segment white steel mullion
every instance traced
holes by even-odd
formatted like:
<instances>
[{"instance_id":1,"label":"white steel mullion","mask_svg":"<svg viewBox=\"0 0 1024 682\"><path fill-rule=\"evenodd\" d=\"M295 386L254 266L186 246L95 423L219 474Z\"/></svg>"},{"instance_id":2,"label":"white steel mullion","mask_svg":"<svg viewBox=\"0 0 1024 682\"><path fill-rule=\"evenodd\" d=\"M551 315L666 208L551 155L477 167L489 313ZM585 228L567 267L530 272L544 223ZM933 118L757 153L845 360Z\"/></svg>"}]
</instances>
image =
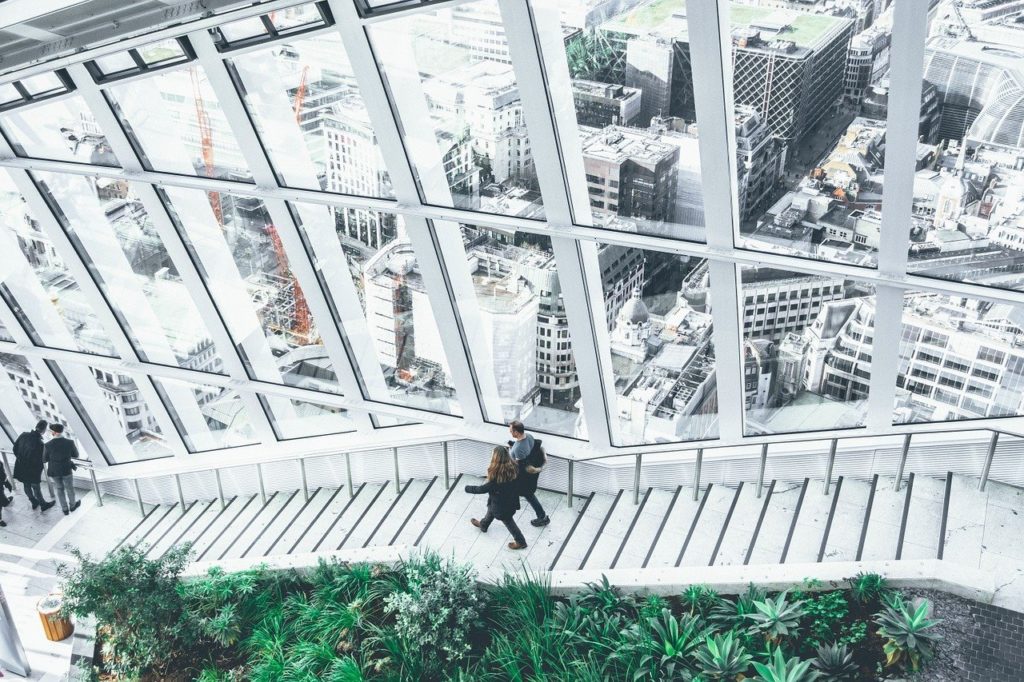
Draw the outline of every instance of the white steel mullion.
<instances>
[{"instance_id":1,"label":"white steel mullion","mask_svg":"<svg viewBox=\"0 0 1024 682\"><path fill-rule=\"evenodd\" d=\"M897 375L902 339L902 319L904 292L899 289L881 285L876 287L871 367L866 425L872 433L883 433L893 431L893 422Z\"/></svg>"},{"instance_id":2,"label":"white steel mullion","mask_svg":"<svg viewBox=\"0 0 1024 682\"><path fill-rule=\"evenodd\" d=\"M597 244L553 235L551 239L566 314L581 395L582 408L591 450L602 452L610 449L612 423L608 412L616 399L610 361L610 346L605 319L604 297ZM545 83L545 63L528 0L508 0L499 4L517 84L522 102L546 217L555 224L572 224L573 214L562 159L558 153L559 141ZM577 133L574 107L555 107L558 127L566 138L575 137ZM567 80L568 70L561 47L551 58L550 67L563 82ZM572 97L571 89L551 92L552 97ZM543 19L548 26L558 19L549 11ZM582 165L581 155L563 162ZM583 177L577 172L574 177L578 185Z\"/></svg>"},{"instance_id":3,"label":"white steel mullion","mask_svg":"<svg viewBox=\"0 0 1024 682\"><path fill-rule=\"evenodd\" d=\"M403 215L407 235L415 253L430 305L440 331L442 349L447 359L452 380L467 428L475 428L486 420L481 397L487 392L479 388L475 379L476 375L462 332L463 326L456 303L449 291L444 263L465 264L465 252L458 240L458 252L453 247L450 235L441 233L455 230L438 230L437 243L434 238L434 229L421 217ZM390 100L369 41L369 37L351 0L327 0L333 15L385 162L399 206L422 206L416 181L407 154L401 130L392 110ZM458 269L449 269L456 297L462 297L466 285L473 287L467 277L459 276ZM429 173L422 179L433 182L430 187L438 191L449 192L442 168L437 173ZM402 94L423 98L419 82L408 86ZM421 130L423 141L434 142L433 131ZM441 157L438 151L435 163L440 164ZM469 298L470 304L475 305L475 299ZM429 117L421 121L429 125ZM424 161L434 160L424 156Z\"/></svg>"},{"instance_id":4,"label":"white steel mullion","mask_svg":"<svg viewBox=\"0 0 1024 682\"><path fill-rule=\"evenodd\" d=\"M693 67L696 118L698 123L701 176L705 209L705 234L709 248L721 251L732 251L738 227L738 205L735 186L736 166L732 103L731 37L728 20L729 5L723 0L687 0L687 17ZM728 441L743 437L745 411L743 359L743 328L740 318L743 298L741 278L735 263L711 260L709 264L709 296L711 305L720 437Z\"/></svg>"},{"instance_id":5,"label":"white steel mullion","mask_svg":"<svg viewBox=\"0 0 1024 682\"><path fill-rule=\"evenodd\" d=\"M246 375L233 345L212 305L208 292L203 285L194 266L157 193L149 183L133 182L129 186L139 199L156 230L213 340L219 356L231 377L245 379ZM127 173L142 173L145 169L105 96L83 64L69 66L68 73L78 92L85 102L115 155ZM162 386L173 408L164 405L157 391L147 389L147 402L153 401L163 430L178 433L168 409L175 409L185 431L196 436L210 429L191 389L180 384L166 383ZM252 394L245 395L240 391L239 396L245 407L254 430L261 438L272 437L272 431L259 403ZM177 363L174 354L169 347L164 349L164 361Z\"/></svg>"},{"instance_id":6,"label":"white steel mullion","mask_svg":"<svg viewBox=\"0 0 1024 682\"><path fill-rule=\"evenodd\" d=\"M96 440L72 401L68 398L56 377L41 358L23 354L30 368L38 377L47 393L53 400L68 423L89 459L101 466L107 466L104 450ZM14 312L5 301L0 300L0 320L17 344L27 347L35 347L32 340L22 327ZM13 383L7 389L13 388L17 398L26 413L28 409ZM41 415L31 415L32 419L27 421L24 427L27 431ZM0 382L8 382L7 373L0 366ZM89 374L89 369L85 366L82 371ZM16 396L7 394L8 400ZM9 394L10 390L2 391Z\"/></svg>"}]
</instances>

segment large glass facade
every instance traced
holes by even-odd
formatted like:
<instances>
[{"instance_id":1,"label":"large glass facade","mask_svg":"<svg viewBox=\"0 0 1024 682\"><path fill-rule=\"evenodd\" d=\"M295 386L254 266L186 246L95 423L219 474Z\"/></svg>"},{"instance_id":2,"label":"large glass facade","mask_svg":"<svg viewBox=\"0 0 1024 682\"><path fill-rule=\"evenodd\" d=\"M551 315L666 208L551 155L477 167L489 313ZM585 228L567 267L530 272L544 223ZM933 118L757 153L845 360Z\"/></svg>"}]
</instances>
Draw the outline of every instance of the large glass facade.
<instances>
[{"instance_id":1,"label":"large glass facade","mask_svg":"<svg viewBox=\"0 0 1024 682\"><path fill-rule=\"evenodd\" d=\"M898 431L902 425L1020 416L1023 402L1024 213L1024 65L1019 56L1020 22L985 3L808 2L737 0L714 10L699 0L379 2L341 0L262 11L258 5L207 16L202 28L182 23L153 42L99 55L87 46L55 67L4 65L0 94L0 325L5 375L0 383L0 425L13 433L35 418L69 422L92 457L112 463L285 442L297 451L349 435L435 426L505 439L500 426L515 418L583 457L663 451L801 432ZM916 35L913 21L926 28L923 76L910 71L893 35ZM922 78L909 110L892 84Z\"/></svg>"}]
</instances>

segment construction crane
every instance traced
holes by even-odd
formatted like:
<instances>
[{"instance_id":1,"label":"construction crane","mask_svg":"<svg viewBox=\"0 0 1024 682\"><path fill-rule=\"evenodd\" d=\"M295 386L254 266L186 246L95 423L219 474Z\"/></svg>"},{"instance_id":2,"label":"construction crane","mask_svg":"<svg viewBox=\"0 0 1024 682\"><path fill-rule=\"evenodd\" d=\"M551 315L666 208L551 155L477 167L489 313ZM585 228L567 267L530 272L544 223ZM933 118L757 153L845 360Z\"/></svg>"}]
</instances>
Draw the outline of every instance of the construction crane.
<instances>
[{"instance_id":1,"label":"construction crane","mask_svg":"<svg viewBox=\"0 0 1024 682\"><path fill-rule=\"evenodd\" d=\"M278 273L290 286L294 302L294 314L290 330L294 342L298 345L309 345L315 342L311 336L312 322L307 302L294 274L290 270L282 241L275 225L267 224L266 229L276 256Z\"/></svg>"},{"instance_id":2,"label":"construction crane","mask_svg":"<svg viewBox=\"0 0 1024 682\"><path fill-rule=\"evenodd\" d=\"M953 8L954 12L966 35L968 40L972 41L976 41L976 38L971 29L968 23L965 19L960 8L960 0L951 0L951 4Z\"/></svg>"},{"instance_id":3,"label":"construction crane","mask_svg":"<svg viewBox=\"0 0 1024 682\"><path fill-rule=\"evenodd\" d=\"M301 115L303 110L304 102L307 91L307 83L309 68L310 66L306 65L302 68L300 80L296 93L294 103L294 111L296 123L301 125Z\"/></svg>"},{"instance_id":4,"label":"construction crane","mask_svg":"<svg viewBox=\"0 0 1024 682\"><path fill-rule=\"evenodd\" d=\"M201 152L206 176L212 178L215 174L214 152L212 128L202 95L199 79L198 69L194 67L190 70L197 121L200 135ZM223 215L219 192L209 191L208 196L218 225L223 226Z\"/></svg>"}]
</instances>

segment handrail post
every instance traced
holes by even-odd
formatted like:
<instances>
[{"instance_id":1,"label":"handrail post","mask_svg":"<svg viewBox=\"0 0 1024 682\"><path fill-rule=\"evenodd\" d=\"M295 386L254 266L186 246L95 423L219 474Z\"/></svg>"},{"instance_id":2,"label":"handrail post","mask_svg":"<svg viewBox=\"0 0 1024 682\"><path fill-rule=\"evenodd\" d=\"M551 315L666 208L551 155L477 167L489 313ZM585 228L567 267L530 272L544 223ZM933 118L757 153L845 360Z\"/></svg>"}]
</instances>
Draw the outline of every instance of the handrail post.
<instances>
[{"instance_id":1,"label":"handrail post","mask_svg":"<svg viewBox=\"0 0 1024 682\"><path fill-rule=\"evenodd\" d=\"M401 490L399 460L399 455L397 446L392 448L393 456L394 479L395 491L398 494Z\"/></svg>"},{"instance_id":2,"label":"handrail post","mask_svg":"<svg viewBox=\"0 0 1024 682\"><path fill-rule=\"evenodd\" d=\"M180 474L176 473L175 472L174 476L176 484L177 492L181 509L185 509L185 501L183 493Z\"/></svg>"},{"instance_id":3,"label":"handrail post","mask_svg":"<svg viewBox=\"0 0 1024 682\"><path fill-rule=\"evenodd\" d=\"M352 476L352 470L351 466L350 453L346 451L345 455L346 473L348 492L350 498L354 496L354 490Z\"/></svg>"},{"instance_id":4,"label":"handrail post","mask_svg":"<svg viewBox=\"0 0 1024 682\"><path fill-rule=\"evenodd\" d=\"M574 467L575 461L569 458L568 463L566 502L568 508L572 508L573 504L574 471Z\"/></svg>"},{"instance_id":5,"label":"handrail post","mask_svg":"<svg viewBox=\"0 0 1024 682\"><path fill-rule=\"evenodd\" d=\"M692 501L698 501L699 497L702 464L704 448L698 448L695 462L694 477L693 492Z\"/></svg>"},{"instance_id":6,"label":"handrail post","mask_svg":"<svg viewBox=\"0 0 1024 682\"><path fill-rule=\"evenodd\" d=\"M758 477L756 489L756 496L759 500L762 496L767 459L768 449L768 443L762 443Z\"/></svg>"},{"instance_id":7,"label":"handrail post","mask_svg":"<svg viewBox=\"0 0 1024 682\"><path fill-rule=\"evenodd\" d=\"M226 508L225 498L222 483L221 476L221 472L219 468L214 469L220 503L222 510Z\"/></svg>"},{"instance_id":8,"label":"handrail post","mask_svg":"<svg viewBox=\"0 0 1024 682\"><path fill-rule=\"evenodd\" d=\"M978 488L979 492L985 492L990 473L990 469L993 461L999 437L999 432L993 431L990 441L986 458Z\"/></svg>"},{"instance_id":9,"label":"handrail post","mask_svg":"<svg viewBox=\"0 0 1024 682\"><path fill-rule=\"evenodd\" d=\"M838 442L838 438L832 438L830 446L829 457L827 463L824 485L823 494L827 496L830 494L830 487L834 466Z\"/></svg>"},{"instance_id":10,"label":"handrail post","mask_svg":"<svg viewBox=\"0 0 1024 682\"><path fill-rule=\"evenodd\" d=\"M910 447L911 439L912 434L908 433L904 436L900 460L894 485L894 491L899 491L902 485L902 480Z\"/></svg>"},{"instance_id":11,"label":"handrail post","mask_svg":"<svg viewBox=\"0 0 1024 682\"><path fill-rule=\"evenodd\" d=\"M137 501L141 515L145 516L146 514L144 505L139 484L139 479L135 478L133 482L136 495Z\"/></svg>"},{"instance_id":12,"label":"handrail post","mask_svg":"<svg viewBox=\"0 0 1024 682\"><path fill-rule=\"evenodd\" d=\"M93 485L94 493L96 497L98 506L101 507L104 505L100 489L96 475L94 469L90 467L89 470L91 480Z\"/></svg>"},{"instance_id":13,"label":"handrail post","mask_svg":"<svg viewBox=\"0 0 1024 682\"><path fill-rule=\"evenodd\" d=\"M640 481L642 465L642 453L635 454L635 464L633 488L633 499L634 505L639 505L639 499Z\"/></svg>"},{"instance_id":14,"label":"handrail post","mask_svg":"<svg viewBox=\"0 0 1024 682\"><path fill-rule=\"evenodd\" d=\"M444 481L445 489L447 490L451 488L450 477L449 454L449 445L448 441L443 441L443 453L444 475Z\"/></svg>"},{"instance_id":15,"label":"handrail post","mask_svg":"<svg viewBox=\"0 0 1024 682\"><path fill-rule=\"evenodd\" d=\"M301 482L304 495L304 501L309 501L309 495L305 463L305 459L301 457L298 460L300 470Z\"/></svg>"},{"instance_id":16,"label":"handrail post","mask_svg":"<svg viewBox=\"0 0 1024 682\"><path fill-rule=\"evenodd\" d=\"M266 505L267 501L266 493L263 474L262 463L257 463L256 466L257 467L258 481L262 505Z\"/></svg>"}]
</instances>

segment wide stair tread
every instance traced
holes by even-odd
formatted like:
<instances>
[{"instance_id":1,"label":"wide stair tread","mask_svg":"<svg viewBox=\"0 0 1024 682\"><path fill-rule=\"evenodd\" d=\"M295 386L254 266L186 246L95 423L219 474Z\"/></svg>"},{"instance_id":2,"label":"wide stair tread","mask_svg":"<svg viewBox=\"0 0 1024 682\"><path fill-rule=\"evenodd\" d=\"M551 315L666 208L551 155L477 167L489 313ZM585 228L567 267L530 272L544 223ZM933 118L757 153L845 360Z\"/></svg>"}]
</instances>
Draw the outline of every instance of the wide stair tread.
<instances>
[{"instance_id":1,"label":"wide stair tread","mask_svg":"<svg viewBox=\"0 0 1024 682\"><path fill-rule=\"evenodd\" d=\"M706 493L708 497L693 533L682 557L681 566L706 566L710 565L715 548L726 525L726 520L738 490L746 485L732 486L715 484Z\"/></svg>"},{"instance_id":2,"label":"wide stair tread","mask_svg":"<svg viewBox=\"0 0 1024 682\"><path fill-rule=\"evenodd\" d=\"M830 494L836 496L834 513L822 560L827 561L855 561L863 526L864 515L870 494L870 482L844 476L840 487L834 483L831 487ZM821 482L814 486L816 494L821 494Z\"/></svg>"},{"instance_id":3,"label":"wide stair tread","mask_svg":"<svg viewBox=\"0 0 1024 682\"><path fill-rule=\"evenodd\" d=\"M282 504L289 493L278 492L268 495L266 503L258 495L249 503L238 508L226 526L215 536L211 539L205 549L196 553L196 560L205 561L215 561L225 557L227 553L233 550L241 544L243 540L242 536L246 534L250 528L257 524L257 520L270 510L271 506L275 504ZM237 551L241 551L247 546L243 544Z\"/></svg>"},{"instance_id":4,"label":"wide stair tread","mask_svg":"<svg viewBox=\"0 0 1024 682\"><path fill-rule=\"evenodd\" d=\"M479 533L471 549L471 554L480 565L488 568L485 577L500 578L500 574L509 572L518 573L522 571L524 565L533 570L546 570L548 566L535 564L531 559L534 550L543 545L549 537L563 538L571 526L571 522L565 523L561 512L565 504L565 495L549 491L537 490L537 496L551 521L547 526L535 527L529 522L537 517L525 500L516 516L516 522L527 540L527 549L512 551L507 546L513 539L501 522L495 521L486 534Z\"/></svg>"},{"instance_id":5,"label":"wide stair tread","mask_svg":"<svg viewBox=\"0 0 1024 682\"><path fill-rule=\"evenodd\" d=\"M414 512L419 515L425 512L416 503L435 485L443 488L443 483L439 483L436 477L429 480L410 480L404 484L400 495L386 513L384 517L378 520L373 529L363 544L367 546L385 546L390 544L393 537Z\"/></svg>"},{"instance_id":6,"label":"wide stair tread","mask_svg":"<svg viewBox=\"0 0 1024 682\"><path fill-rule=\"evenodd\" d=\"M697 499L693 500L693 491L691 487L682 487L675 499L675 503L663 518L660 533L652 540L653 548L648 548L649 557L645 555L646 567L654 568L674 567L695 517L699 514L703 515L702 501L706 492L706 488L700 490Z\"/></svg>"},{"instance_id":7,"label":"wide stair tread","mask_svg":"<svg viewBox=\"0 0 1024 682\"><path fill-rule=\"evenodd\" d=\"M792 524L793 515L800 500L800 494L804 487L804 481L777 481L770 502L748 563L752 565L761 564L774 564L779 562ZM808 481L808 487L813 486L813 481ZM809 490L805 495L810 494Z\"/></svg>"},{"instance_id":8,"label":"wide stair tread","mask_svg":"<svg viewBox=\"0 0 1024 682\"><path fill-rule=\"evenodd\" d=\"M611 568L640 568L648 553L659 529L664 533L663 523L674 499L678 505L678 497L682 497L685 493L681 488L676 490L650 489L640 497L643 507L635 517L636 521L624 542L620 541L617 555ZM646 503L642 500L646 496Z\"/></svg>"},{"instance_id":9,"label":"wide stair tread","mask_svg":"<svg viewBox=\"0 0 1024 682\"><path fill-rule=\"evenodd\" d=\"M920 559L936 559L938 554L939 535L941 527L945 492L945 479L915 474L902 547L901 558L909 560Z\"/></svg>"},{"instance_id":10,"label":"wide stair tread","mask_svg":"<svg viewBox=\"0 0 1024 682\"><path fill-rule=\"evenodd\" d=\"M209 549L218 542L235 527L236 522L249 514L254 514L253 508L258 509L261 505L259 494L235 498L228 503L227 510L217 516L213 522L207 527L200 537L196 538L192 546L192 558L196 561L205 560Z\"/></svg>"},{"instance_id":11,"label":"wide stair tread","mask_svg":"<svg viewBox=\"0 0 1024 682\"><path fill-rule=\"evenodd\" d=\"M906 476L899 490L894 490L895 477L879 477L869 520L862 557L863 561L884 560L893 560L896 556L907 485Z\"/></svg>"},{"instance_id":12,"label":"wide stair tread","mask_svg":"<svg viewBox=\"0 0 1024 682\"><path fill-rule=\"evenodd\" d=\"M822 494L823 481L816 479L810 479L791 539L785 563L789 564L817 562L820 549L832 508L833 493L827 496Z\"/></svg>"},{"instance_id":13,"label":"wide stair tread","mask_svg":"<svg viewBox=\"0 0 1024 682\"><path fill-rule=\"evenodd\" d=\"M291 549L304 535L329 503L342 494L341 489L335 488L321 488L311 491L309 500L289 513L287 521L283 528L279 527L274 537L269 544L264 544L262 554L266 556L289 554ZM304 496L300 492L299 499Z\"/></svg>"},{"instance_id":14,"label":"wide stair tread","mask_svg":"<svg viewBox=\"0 0 1024 682\"><path fill-rule=\"evenodd\" d=\"M616 508L622 503L621 496L597 493L592 497L577 525L567 537L563 536L564 547L553 568L557 570L577 570L591 546L592 542L605 520L613 510L613 504Z\"/></svg>"},{"instance_id":15,"label":"wide stair tread","mask_svg":"<svg viewBox=\"0 0 1024 682\"><path fill-rule=\"evenodd\" d=\"M979 478L954 474L950 490L950 497L943 553L944 559L951 560L970 568L980 568L988 503L988 495L978 490Z\"/></svg>"},{"instance_id":16,"label":"wide stair tread","mask_svg":"<svg viewBox=\"0 0 1024 682\"><path fill-rule=\"evenodd\" d=\"M762 491L762 496L758 499L756 484L746 484L741 491L722 538L722 542L714 561L716 565L743 565L755 532L761 533L757 525L766 504L770 504L776 482L764 484Z\"/></svg>"}]
</instances>

